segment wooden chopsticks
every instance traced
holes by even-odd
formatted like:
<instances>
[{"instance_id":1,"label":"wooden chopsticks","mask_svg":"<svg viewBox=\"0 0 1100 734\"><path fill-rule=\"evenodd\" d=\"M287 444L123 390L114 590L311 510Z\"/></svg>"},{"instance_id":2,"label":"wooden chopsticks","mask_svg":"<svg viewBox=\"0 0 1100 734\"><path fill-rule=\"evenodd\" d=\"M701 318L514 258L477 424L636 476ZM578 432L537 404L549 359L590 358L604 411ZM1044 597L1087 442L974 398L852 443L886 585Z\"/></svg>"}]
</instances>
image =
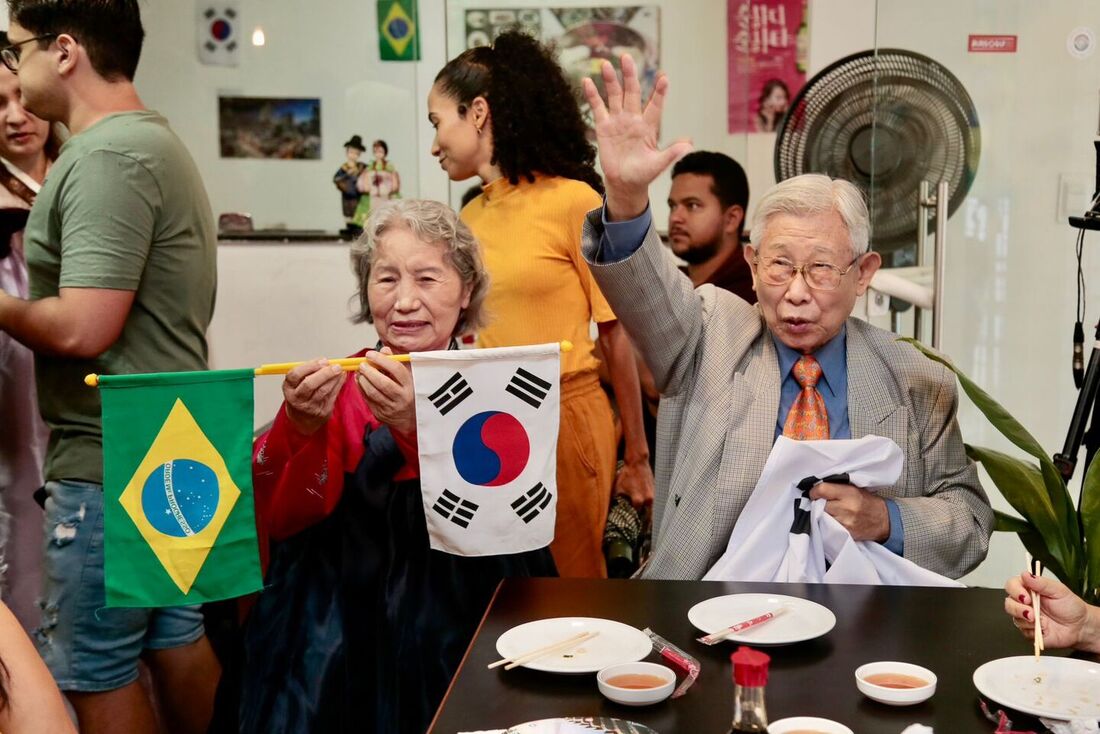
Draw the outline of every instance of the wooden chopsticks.
<instances>
[{"instance_id":1,"label":"wooden chopsticks","mask_svg":"<svg viewBox=\"0 0 1100 734\"><path fill-rule=\"evenodd\" d=\"M1037 661L1040 656L1040 652L1045 649L1041 625L1041 613L1040 594L1034 591L1030 592L1035 628L1033 642L1034 655ZM1042 566L1041 561L1033 560L1029 554L1026 555L1027 561L1028 571L1037 576L1042 575Z\"/></svg>"},{"instance_id":2,"label":"wooden chopsticks","mask_svg":"<svg viewBox=\"0 0 1100 734\"><path fill-rule=\"evenodd\" d=\"M1034 654L1037 661L1041 651L1045 649L1041 624L1041 615L1040 594L1036 592L1032 592L1032 602L1035 621ZM1042 565L1040 561L1035 561L1035 569L1034 573L1037 577L1042 574Z\"/></svg>"},{"instance_id":3,"label":"wooden chopsticks","mask_svg":"<svg viewBox=\"0 0 1100 734\"><path fill-rule=\"evenodd\" d=\"M599 631L586 631L557 642L528 652L510 659L505 658L489 664L487 668L492 669L503 665L507 671L534 661L545 656L562 652L593 638L598 635Z\"/></svg>"},{"instance_id":4,"label":"wooden chopsticks","mask_svg":"<svg viewBox=\"0 0 1100 734\"><path fill-rule=\"evenodd\" d=\"M728 635L740 632L745 630L767 622L788 611L788 607L784 605L762 615L738 623L726 628L697 639L697 641L707 645L714 645L726 639Z\"/></svg>"}]
</instances>

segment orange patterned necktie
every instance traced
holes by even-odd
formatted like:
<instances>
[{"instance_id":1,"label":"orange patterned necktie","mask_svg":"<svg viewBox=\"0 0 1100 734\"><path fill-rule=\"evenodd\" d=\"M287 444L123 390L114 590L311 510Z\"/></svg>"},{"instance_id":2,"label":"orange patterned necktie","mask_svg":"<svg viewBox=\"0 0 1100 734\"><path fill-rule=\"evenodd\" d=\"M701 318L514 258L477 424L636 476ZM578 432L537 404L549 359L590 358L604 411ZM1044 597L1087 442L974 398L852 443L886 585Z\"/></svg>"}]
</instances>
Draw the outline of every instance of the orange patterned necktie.
<instances>
[{"instance_id":1,"label":"orange patterned necktie","mask_svg":"<svg viewBox=\"0 0 1100 734\"><path fill-rule=\"evenodd\" d=\"M824 400L816 386L822 374L821 366L813 356L803 355L794 365L792 371L796 380L802 389L790 409L784 424L783 435L796 440L819 440L830 439L828 416Z\"/></svg>"}]
</instances>

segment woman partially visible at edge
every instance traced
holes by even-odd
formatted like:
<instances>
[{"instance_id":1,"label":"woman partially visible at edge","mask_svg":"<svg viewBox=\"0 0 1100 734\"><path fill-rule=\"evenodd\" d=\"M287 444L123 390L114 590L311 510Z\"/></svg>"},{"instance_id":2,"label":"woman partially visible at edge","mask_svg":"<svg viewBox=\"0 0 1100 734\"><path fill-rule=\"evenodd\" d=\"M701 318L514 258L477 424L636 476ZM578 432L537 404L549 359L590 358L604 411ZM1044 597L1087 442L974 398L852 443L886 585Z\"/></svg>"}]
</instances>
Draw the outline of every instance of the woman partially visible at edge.
<instances>
[{"instance_id":1,"label":"woman partially visible at edge","mask_svg":"<svg viewBox=\"0 0 1100 734\"><path fill-rule=\"evenodd\" d=\"M436 131L432 151L451 180L461 181L478 175L484 191L464 208L461 215L482 244L486 265L494 284L487 303L493 322L477 336L481 348L572 340L575 350L562 355L561 416L557 453L558 517L551 550L561 576L605 577L602 539L612 487L639 505L653 501L653 479L642 419L638 378L631 342L594 282L580 253L581 230L587 213L602 206L602 182L594 167L595 155L571 87L548 49L527 35L512 31L501 34L491 47L472 48L449 62L438 74L428 98L429 120ZM625 466L615 478L616 442L613 412L598 380L598 361L589 331L592 320L598 325L600 351L605 359L622 422L625 441Z\"/></svg>"},{"instance_id":2,"label":"woman partially visible at edge","mask_svg":"<svg viewBox=\"0 0 1100 734\"><path fill-rule=\"evenodd\" d=\"M0 330L0 416L5 424L0 430L0 570L0 594L27 631L37 628L40 618L39 600L42 576L43 512L33 495L43 484L43 469L49 433L39 413L32 351ZM23 237L27 216L61 144L57 131L22 107L18 76L0 65L0 290L22 298L29 298L29 278L24 254ZM8 46L8 36L0 30L0 46Z\"/></svg>"},{"instance_id":3,"label":"woman partially visible at edge","mask_svg":"<svg viewBox=\"0 0 1100 734\"><path fill-rule=\"evenodd\" d=\"M7 734L76 734L76 730L67 713L60 692L30 640L8 608L0 603L0 649L2 656L0 663L0 732Z\"/></svg>"}]
</instances>

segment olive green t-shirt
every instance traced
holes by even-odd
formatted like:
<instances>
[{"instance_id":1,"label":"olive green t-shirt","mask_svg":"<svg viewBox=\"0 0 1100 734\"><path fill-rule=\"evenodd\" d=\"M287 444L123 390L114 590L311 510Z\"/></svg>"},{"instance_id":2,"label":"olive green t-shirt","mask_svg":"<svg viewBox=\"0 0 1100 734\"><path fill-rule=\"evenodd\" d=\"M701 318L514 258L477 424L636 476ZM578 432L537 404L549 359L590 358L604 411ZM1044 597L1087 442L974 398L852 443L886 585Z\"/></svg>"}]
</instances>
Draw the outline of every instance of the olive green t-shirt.
<instances>
[{"instance_id":1,"label":"olive green t-shirt","mask_svg":"<svg viewBox=\"0 0 1100 734\"><path fill-rule=\"evenodd\" d=\"M36 376L40 409L50 431L45 470L46 479L70 479L102 483L101 405L98 390L85 386L83 379L87 373L114 374L207 369L206 330L213 313L216 283L216 234L209 202L200 175L189 153L162 116L149 110L110 115L65 142L37 197L25 229L25 249L29 272L31 300L57 296L61 287L135 290L135 299L118 340L96 359L36 355Z\"/></svg>"}]
</instances>

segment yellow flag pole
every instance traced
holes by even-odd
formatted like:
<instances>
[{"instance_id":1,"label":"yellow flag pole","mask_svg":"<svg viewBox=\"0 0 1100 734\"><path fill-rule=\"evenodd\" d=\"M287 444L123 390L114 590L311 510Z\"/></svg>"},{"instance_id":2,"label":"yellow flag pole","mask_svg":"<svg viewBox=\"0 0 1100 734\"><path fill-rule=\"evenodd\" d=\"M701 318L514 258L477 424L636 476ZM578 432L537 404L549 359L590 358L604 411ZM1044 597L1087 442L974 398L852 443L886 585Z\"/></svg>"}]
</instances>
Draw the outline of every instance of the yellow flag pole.
<instances>
[{"instance_id":1,"label":"yellow flag pole","mask_svg":"<svg viewBox=\"0 0 1100 734\"><path fill-rule=\"evenodd\" d=\"M287 373L294 368L308 363L309 362L294 362L265 364L255 369L255 375L279 375ZM354 358L328 359L327 364L339 366L345 371L357 371L359 365L367 361L365 357ZM394 361L403 362L408 362L410 358L408 354L399 355L383 355Z\"/></svg>"},{"instance_id":2,"label":"yellow flag pole","mask_svg":"<svg viewBox=\"0 0 1100 734\"><path fill-rule=\"evenodd\" d=\"M308 363L300 361L294 362L264 364L254 370L256 376L285 374L296 367ZM353 358L331 359L327 360L327 364L340 366L344 371L356 371L360 364L369 361L366 357ZM91 387L97 387L99 379L98 374L88 374L84 380L85 384ZM409 354L401 354L399 355L383 355L392 360L399 362L407 362L411 359ZM570 352L574 346L569 340L560 341L561 352Z\"/></svg>"}]
</instances>

